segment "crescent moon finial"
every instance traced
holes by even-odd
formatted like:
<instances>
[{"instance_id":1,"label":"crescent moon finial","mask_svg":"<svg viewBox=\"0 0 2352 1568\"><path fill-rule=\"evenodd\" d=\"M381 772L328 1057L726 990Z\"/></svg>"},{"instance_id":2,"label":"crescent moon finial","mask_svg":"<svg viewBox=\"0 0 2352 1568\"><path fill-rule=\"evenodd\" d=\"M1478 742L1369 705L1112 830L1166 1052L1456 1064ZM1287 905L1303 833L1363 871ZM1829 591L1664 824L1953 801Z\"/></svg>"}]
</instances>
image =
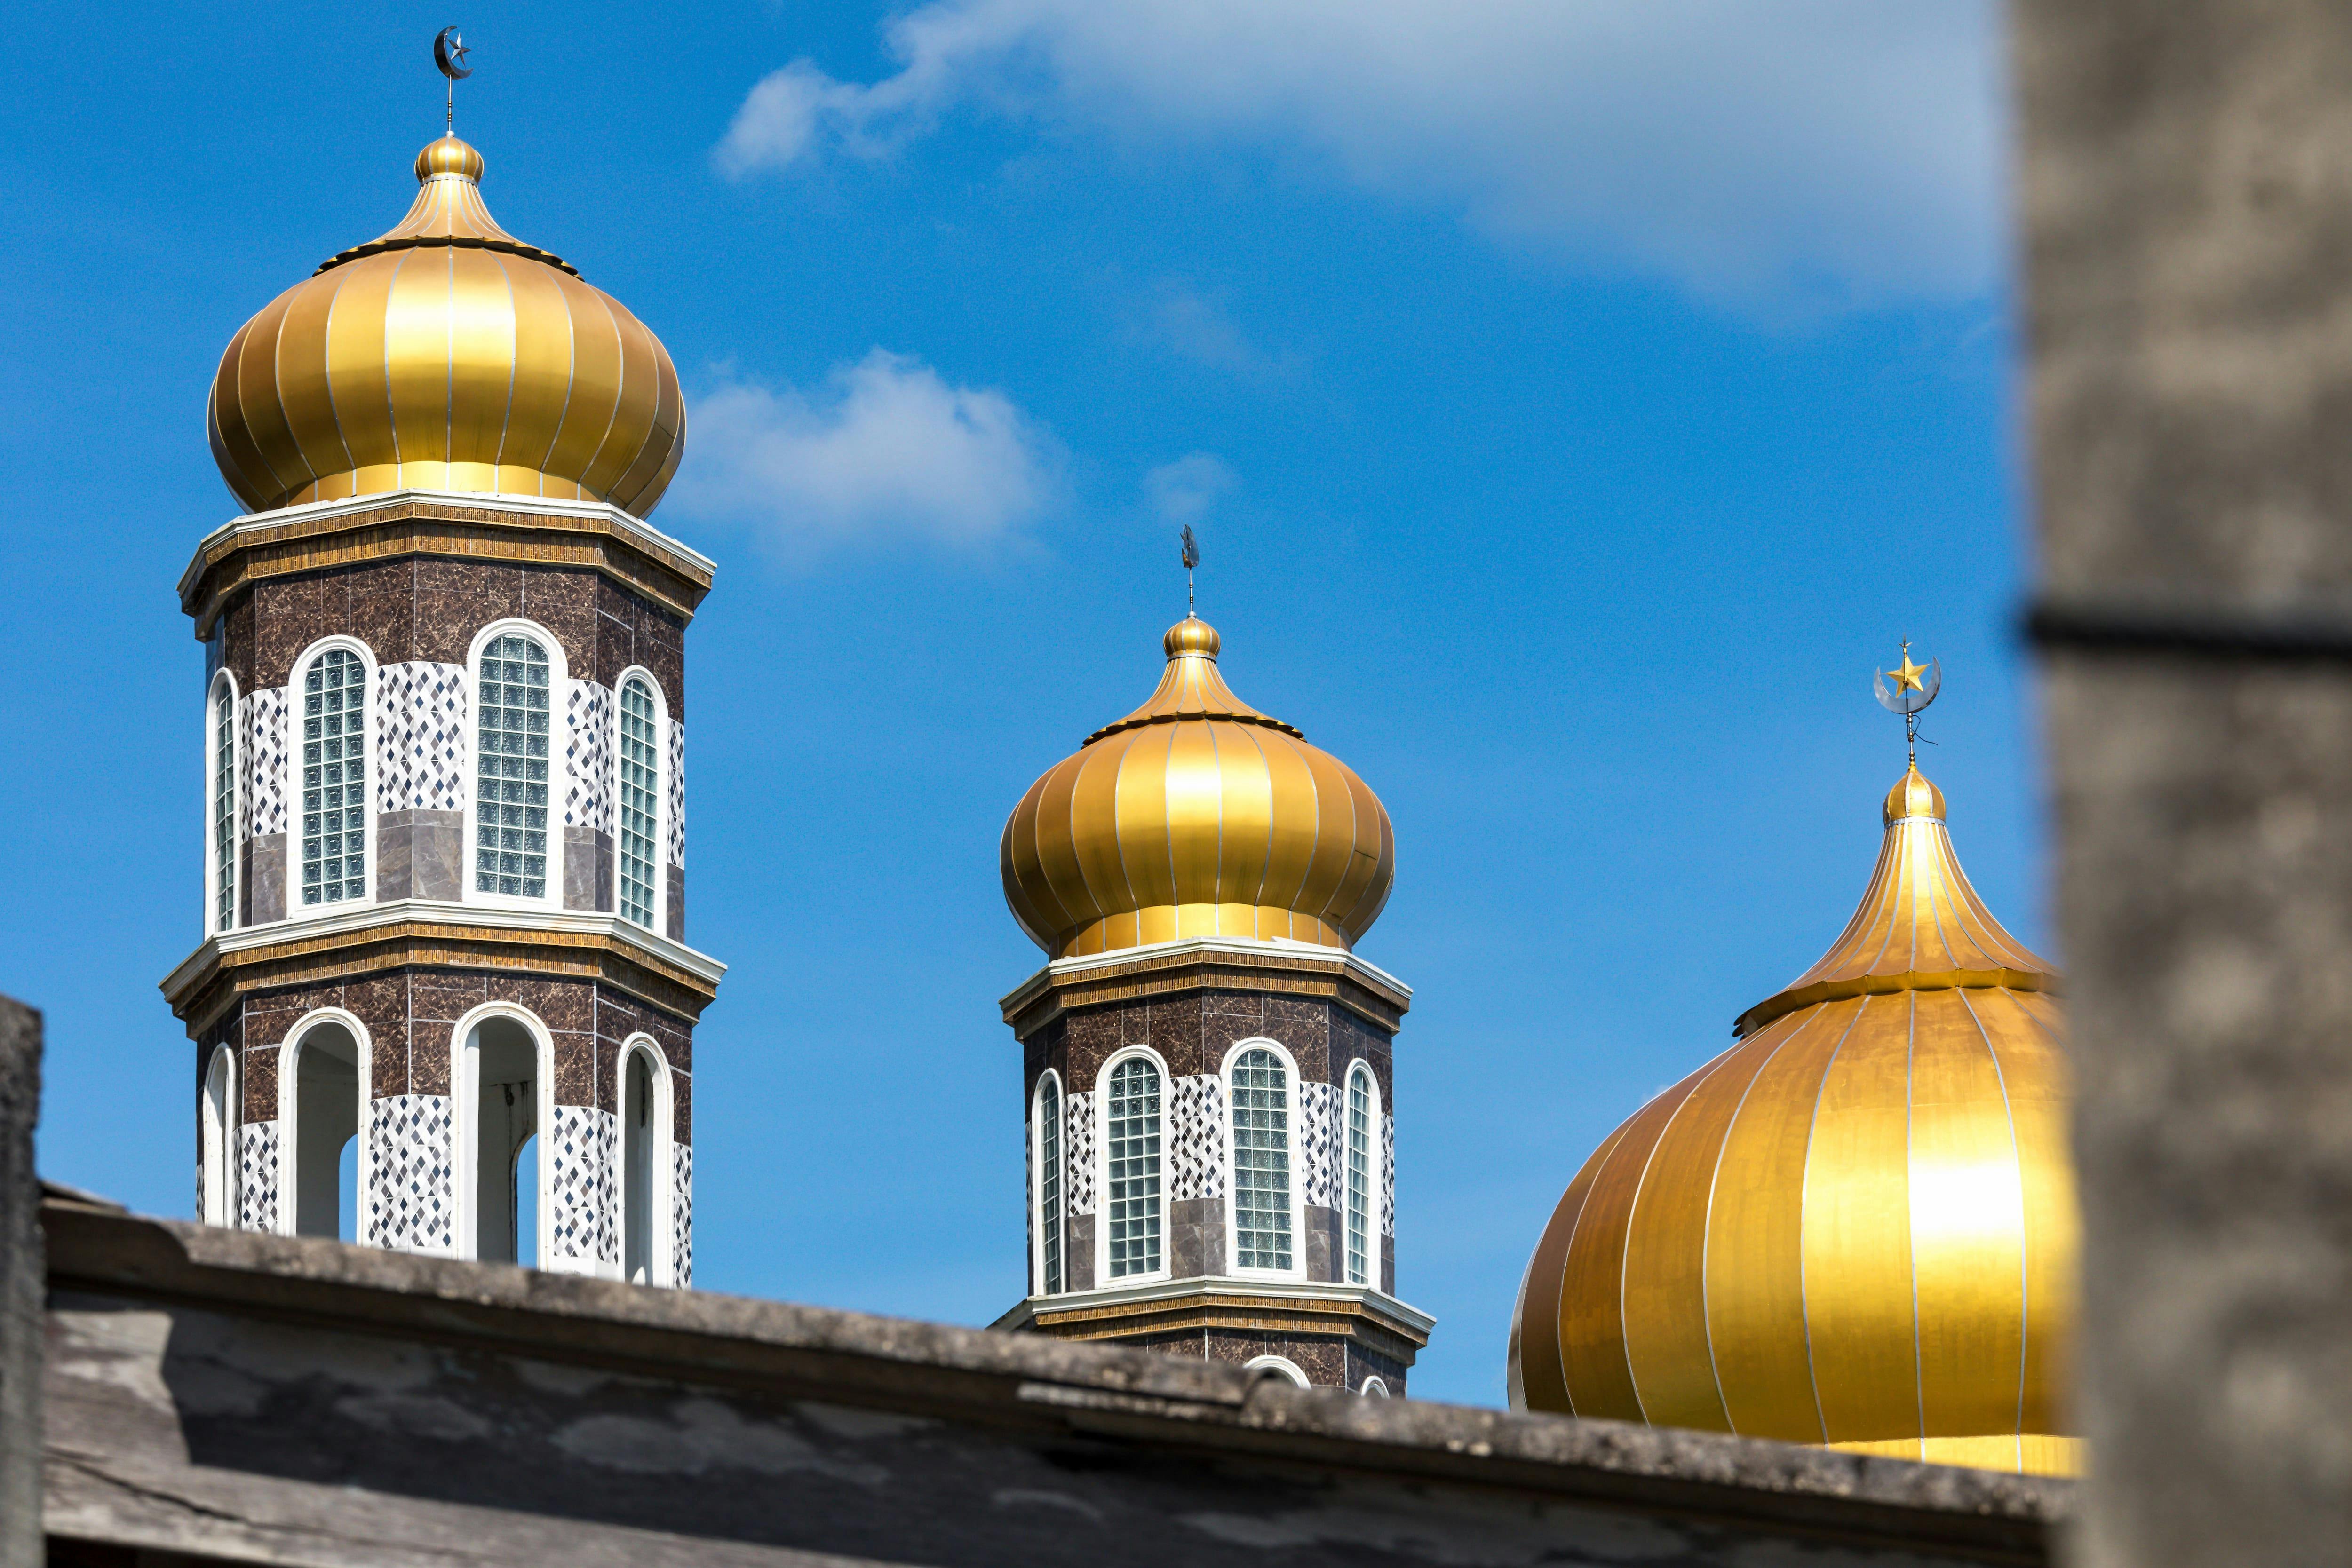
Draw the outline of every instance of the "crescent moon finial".
<instances>
[{"instance_id":1,"label":"crescent moon finial","mask_svg":"<svg viewBox=\"0 0 2352 1568\"><path fill-rule=\"evenodd\" d=\"M463 62L470 52L460 37L457 26L444 27L436 37L433 47L435 62L439 72L452 81L464 78L473 74L472 68L466 67Z\"/></svg>"}]
</instances>

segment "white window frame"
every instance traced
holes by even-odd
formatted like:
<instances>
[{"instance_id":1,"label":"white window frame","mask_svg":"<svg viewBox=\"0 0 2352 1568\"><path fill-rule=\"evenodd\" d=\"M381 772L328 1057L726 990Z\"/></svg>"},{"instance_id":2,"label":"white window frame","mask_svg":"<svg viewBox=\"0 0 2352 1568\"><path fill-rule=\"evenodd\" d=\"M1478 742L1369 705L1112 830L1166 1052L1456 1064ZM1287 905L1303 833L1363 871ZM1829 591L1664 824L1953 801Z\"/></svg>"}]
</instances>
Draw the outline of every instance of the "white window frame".
<instances>
[{"instance_id":1,"label":"white window frame","mask_svg":"<svg viewBox=\"0 0 2352 1568\"><path fill-rule=\"evenodd\" d=\"M1221 1151L1223 1166L1224 1218L1228 1274L1239 1278L1301 1281L1307 1279L1307 1239L1304 1211L1305 1174L1301 1159L1300 1076L1297 1062L1286 1047L1269 1038L1255 1037L1234 1042L1226 1054L1220 1070L1225 1113ZM1238 1209L1237 1119L1233 1074L1241 1055L1252 1050L1267 1050L1282 1062L1286 1074L1286 1124L1288 1141L1290 1234L1293 1258L1290 1268L1278 1270L1242 1266L1239 1261Z\"/></svg>"},{"instance_id":2,"label":"white window frame","mask_svg":"<svg viewBox=\"0 0 2352 1568\"><path fill-rule=\"evenodd\" d=\"M286 919L300 919L374 901L379 872L376 825L380 774L376 709L380 691L378 665L372 649L361 639L334 633L310 643L292 664L286 690L286 795L287 821ZM359 896L309 906L301 900L304 685L310 666L326 653L338 649L355 654L362 667L361 756L362 770L362 848L365 860L364 888Z\"/></svg>"},{"instance_id":3,"label":"white window frame","mask_svg":"<svg viewBox=\"0 0 2352 1568\"><path fill-rule=\"evenodd\" d=\"M206 1060L205 1074L201 1082L199 1111L201 1176L199 1222L233 1228L238 1219L236 1137L240 1118L238 1052L227 1044L217 1045ZM223 1080L223 1095L216 1111L211 1088L215 1073Z\"/></svg>"},{"instance_id":4,"label":"white window frame","mask_svg":"<svg viewBox=\"0 0 2352 1568\"><path fill-rule=\"evenodd\" d=\"M509 617L492 622L478 631L469 646L465 669L467 683L462 761L465 795L461 902L483 906L532 910L560 910L562 906L565 859L562 800L567 772L562 733L566 721L568 662L561 641L545 625L522 618ZM511 634L528 635L545 650L549 658L550 711L547 852L548 868L546 894L539 898L479 891L476 884L480 815L478 761L481 668L485 650L494 639Z\"/></svg>"},{"instance_id":5,"label":"white window frame","mask_svg":"<svg viewBox=\"0 0 2352 1568\"><path fill-rule=\"evenodd\" d=\"M1176 1082L1164 1059L1148 1046L1127 1046L1104 1061L1097 1075L1092 1116L1095 1124L1096 1206L1094 1232L1095 1278L1097 1288L1110 1288L1168 1281L1171 1277L1173 1243L1170 1193L1172 1172L1172 1153L1170 1146ZM1110 1194L1109 1189L1109 1124L1113 1078L1120 1064L1136 1058L1150 1061L1160 1075L1160 1158L1158 1198L1160 1244L1159 1270L1147 1273L1129 1273L1114 1278L1109 1271Z\"/></svg>"},{"instance_id":6,"label":"white window frame","mask_svg":"<svg viewBox=\"0 0 2352 1568\"><path fill-rule=\"evenodd\" d=\"M322 1024L341 1025L354 1040L357 1101L355 1190L351 1196L354 1223L352 1245L367 1245L364 1220L373 1160L369 1134L373 1053L372 1036L357 1016L340 1007L324 1007L304 1013L288 1031L278 1047L278 1088L279 1134L278 1235L297 1235L299 1143L298 1077L299 1051L308 1035Z\"/></svg>"},{"instance_id":7,"label":"white window frame","mask_svg":"<svg viewBox=\"0 0 2352 1568\"><path fill-rule=\"evenodd\" d=\"M233 672L224 669L216 673L209 687L204 715L203 821L205 870L202 929L208 935L218 935L237 929L243 890L238 862L244 841L246 739L239 695ZM215 821L217 719L224 700L228 710L231 742L230 825L229 862L224 869L219 863ZM225 868L230 894L230 915L226 925L218 920L216 899Z\"/></svg>"},{"instance_id":8,"label":"white window frame","mask_svg":"<svg viewBox=\"0 0 2352 1568\"><path fill-rule=\"evenodd\" d=\"M1251 1359L1244 1364L1244 1371L1261 1376L1277 1376L1300 1388L1310 1388L1312 1385L1304 1371L1286 1357L1272 1354L1263 1354Z\"/></svg>"},{"instance_id":9,"label":"white window frame","mask_svg":"<svg viewBox=\"0 0 2352 1568\"><path fill-rule=\"evenodd\" d=\"M1057 1294L1070 1290L1071 1260L1069 1247L1069 1176L1068 1093L1058 1071L1050 1068L1041 1072L1031 1094L1029 1124L1030 1183L1029 1186L1033 1295L1049 1294L1045 1268L1045 1238L1043 1221L1043 1196L1045 1189L1044 1133L1042 1103L1047 1084L1053 1085L1060 1122L1056 1150L1062 1166L1057 1201L1061 1233L1062 1282ZM1162 1092L1163 1194L1165 1186L1166 1146L1166 1091ZM1167 1238L1163 1220L1162 1254L1165 1261Z\"/></svg>"},{"instance_id":10,"label":"white window frame","mask_svg":"<svg viewBox=\"0 0 2352 1568\"><path fill-rule=\"evenodd\" d=\"M625 1041L617 1060L615 1084L616 1118L621 1124L614 1150L618 1166L613 1185L615 1205L614 1222L620 1278L627 1280L626 1112L628 1076L633 1057L647 1057L654 1099L650 1119L650 1171L649 1218L654 1232L649 1250L648 1284L675 1289L674 1085L666 1054L652 1035L638 1031Z\"/></svg>"},{"instance_id":11,"label":"white window frame","mask_svg":"<svg viewBox=\"0 0 2352 1568\"><path fill-rule=\"evenodd\" d=\"M1389 1398L1392 1396L1383 1378L1376 1375L1365 1376L1358 1391L1360 1396L1369 1397Z\"/></svg>"},{"instance_id":12,"label":"white window frame","mask_svg":"<svg viewBox=\"0 0 2352 1568\"><path fill-rule=\"evenodd\" d=\"M1340 1202L1340 1252L1339 1274L1343 1282L1380 1289L1382 1272L1382 1243L1384 1232L1381 1123L1383 1105L1378 1076L1366 1058L1352 1058L1341 1082L1336 1145ZM1369 1089L1370 1113L1368 1129L1366 1213L1366 1279L1359 1281L1349 1278L1347 1242L1349 1189L1348 1137L1349 1093L1359 1073Z\"/></svg>"},{"instance_id":13,"label":"white window frame","mask_svg":"<svg viewBox=\"0 0 2352 1568\"><path fill-rule=\"evenodd\" d=\"M622 912L622 695L631 679L642 680L653 697L655 711L655 805L652 840L653 889L653 922L646 929L667 935L668 910L668 800L670 779L669 711L664 688L651 672L639 664L624 669L612 688L613 722L612 765L614 913Z\"/></svg>"},{"instance_id":14,"label":"white window frame","mask_svg":"<svg viewBox=\"0 0 2352 1568\"><path fill-rule=\"evenodd\" d=\"M476 1257L478 1205L478 1074L467 1071L467 1042L478 1025L493 1017L520 1021L532 1040L535 1052L534 1133L541 1142L533 1200L535 1206L534 1238L539 1258L516 1260L522 1267L548 1270L549 1225L552 1194L551 1150L552 1146L554 1051L551 1034L537 1015L513 1002L491 1001L469 1009L453 1028L450 1043L452 1134L453 1256L469 1260Z\"/></svg>"}]
</instances>

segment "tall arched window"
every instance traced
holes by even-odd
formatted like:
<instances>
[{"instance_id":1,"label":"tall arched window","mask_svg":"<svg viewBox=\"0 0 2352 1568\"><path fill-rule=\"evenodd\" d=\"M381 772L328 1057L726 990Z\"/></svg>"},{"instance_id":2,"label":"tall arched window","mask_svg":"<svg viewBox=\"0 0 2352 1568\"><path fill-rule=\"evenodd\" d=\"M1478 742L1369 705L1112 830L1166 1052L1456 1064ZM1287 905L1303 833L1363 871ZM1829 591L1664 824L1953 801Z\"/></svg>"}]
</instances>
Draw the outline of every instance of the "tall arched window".
<instances>
[{"instance_id":1,"label":"tall arched window","mask_svg":"<svg viewBox=\"0 0 2352 1568\"><path fill-rule=\"evenodd\" d=\"M1231 1076L1235 1265L1242 1269L1288 1270L1294 1267L1291 1201L1288 1074L1281 1057L1263 1047L1245 1050L1234 1061Z\"/></svg>"},{"instance_id":2,"label":"tall arched window","mask_svg":"<svg viewBox=\"0 0 2352 1568\"><path fill-rule=\"evenodd\" d=\"M291 1234L356 1239L357 1181L345 1185L343 1154L358 1134L362 1091L359 1042L348 1025L329 1019L304 1029L296 1038L292 1061L292 1122L294 1191Z\"/></svg>"},{"instance_id":3,"label":"tall arched window","mask_svg":"<svg viewBox=\"0 0 2352 1568\"><path fill-rule=\"evenodd\" d=\"M1161 1267L1161 1077L1153 1061L1135 1056L1119 1063L1113 1072L1106 1110L1106 1197L1108 1275L1113 1279L1158 1273Z\"/></svg>"},{"instance_id":4,"label":"tall arched window","mask_svg":"<svg viewBox=\"0 0 2352 1568\"><path fill-rule=\"evenodd\" d=\"M1355 1284L1371 1284L1372 1234L1373 1131L1377 1118L1377 1091L1369 1068L1359 1061L1349 1071L1347 1082L1344 1164L1345 1186L1346 1281Z\"/></svg>"},{"instance_id":5,"label":"tall arched window","mask_svg":"<svg viewBox=\"0 0 2352 1568\"><path fill-rule=\"evenodd\" d=\"M1040 1077L1034 1118L1037 1166L1036 1170L1038 1264L1041 1293L1055 1294L1064 1291L1064 1234L1063 1103L1058 1077L1050 1071Z\"/></svg>"},{"instance_id":6,"label":"tall arched window","mask_svg":"<svg viewBox=\"0 0 2352 1568\"><path fill-rule=\"evenodd\" d=\"M618 808L619 828L620 910L625 918L648 928L655 926L658 870L656 847L658 820L660 736L657 707L651 688L642 678L632 676L625 681L621 694Z\"/></svg>"},{"instance_id":7,"label":"tall arched window","mask_svg":"<svg viewBox=\"0 0 2352 1568\"><path fill-rule=\"evenodd\" d=\"M226 932L235 925L236 878L237 758L236 734L237 699L234 685L225 674L215 685L209 737L211 758L209 798L213 854L213 930Z\"/></svg>"},{"instance_id":8,"label":"tall arched window","mask_svg":"<svg viewBox=\"0 0 2352 1568\"><path fill-rule=\"evenodd\" d=\"M666 1076L650 1043L640 1043L626 1050L623 1058L620 1175L622 1179L621 1249L623 1278L634 1283L667 1286L674 1282L674 1261L669 1256L670 1204L667 1172L669 1161L669 1111Z\"/></svg>"},{"instance_id":9,"label":"tall arched window","mask_svg":"<svg viewBox=\"0 0 2352 1568\"><path fill-rule=\"evenodd\" d=\"M552 677L547 651L531 636L509 632L491 639L480 654L478 685L476 891L539 900L545 898L548 870L547 838Z\"/></svg>"},{"instance_id":10,"label":"tall arched window","mask_svg":"<svg viewBox=\"0 0 2352 1568\"><path fill-rule=\"evenodd\" d=\"M345 648L328 648L308 664L302 685L301 903L307 907L362 897L365 894L366 778L365 735L366 669L359 656Z\"/></svg>"},{"instance_id":11,"label":"tall arched window","mask_svg":"<svg viewBox=\"0 0 2352 1568\"><path fill-rule=\"evenodd\" d=\"M540 1051L536 1037L520 1019L496 1013L481 1019L463 1035L457 1061L459 1177L464 1186L459 1207L461 1255L487 1261L536 1263L545 1238L539 1212L541 1187L535 1146L541 1096Z\"/></svg>"},{"instance_id":12,"label":"tall arched window","mask_svg":"<svg viewBox=\"0 0 2352 1568\"><path fill-rule=\"evenodd\" d=\"M233 1053L226 1045L215 1049L206 1071L201 1103L202 1134L199 1218L205 1224L229 1227L236 1223L235 1176L236 1163L232 1149L235 1124L234 1071Z\"/></svg>"}]
</instances>

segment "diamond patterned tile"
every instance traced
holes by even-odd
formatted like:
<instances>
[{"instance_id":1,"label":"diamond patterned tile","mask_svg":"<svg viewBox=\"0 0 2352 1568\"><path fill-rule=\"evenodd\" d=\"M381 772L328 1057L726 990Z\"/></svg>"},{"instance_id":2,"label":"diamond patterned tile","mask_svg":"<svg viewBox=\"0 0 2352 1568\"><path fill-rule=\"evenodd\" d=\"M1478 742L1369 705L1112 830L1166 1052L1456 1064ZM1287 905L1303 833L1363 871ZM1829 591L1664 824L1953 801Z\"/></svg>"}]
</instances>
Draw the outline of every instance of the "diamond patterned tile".
<instances>
[{"instance_id":1,"label":"diamond patterned tile","mask_svg":"<svg viewBox=\"0 0 2352 1568\"><path fill-rule=\"evenodd\" d=\"M614 831L614 699L612 690L593 681L569 680L565 681L564 821L567 825L583 825L608 835Z\"/></svg>"},{"instance_id":2,"label":"diamond patterned tile","mask_svg":"<svg viewBox=\"0 0 2352 1568\"><path fill-rule=\"evenodd\" d=\"M542 1141L543 1156L553 1160L549 1180L550 1206L544 1241L549 1256L618 1264L617 1228L613 1218L614 1146L617 1140L617 1120L612 1113L591 1107L557 1105L551 1135Z\"/></svg>"},{"instance_id":3,"label":"diamond patterned tile","mask_svg":"<svg viewBox=\"0 0 2352 1568\"><path fill-rule=\"evenodd\" d=\"M1395 1197L1394 1119L1392 1115L1384 1113L1381 1117L1381 1174L1382 1196L1381 1211L1381 1231L1384 1236L1393 1236Z\"/></svg>"},{"instance_id":4,"label":"diamond patterned tile","mask_svg":"<svg viewBox=\"0 0 2352 1568\"><path fill-rule=\"evenodd\" d=\"M467 803L468 785L465 768L469 683L465 666L428 661L389 664L379 667L376 691L377 810L463 810Z\"/></svg>"},{"instance_id":5,"label":"diamond patterned tile","mask_svg":"<svg viewBox=\"0 0 2352 1568\"><path fill-rule=\"evenodd\" d=\"M693 1259L692 1214L693 1151L690 1145L677 1145L673 1146L673 1236L674 1287L688 1290L691 1285Z\"/></svg>"},{"instance_id":6,"label":"diamond patterned tile","mask_svg":"<svg viewBox=\"0 0 2352 1568\"><path fill-rule=\"evenodd\" d=\"M667 852L669 863L684 868L685 862L686 821L685 800L685 741L682 721L671 720L667 775L668 801L667 833Z\"/></svg>"},{"instance_id":7,"label":"diamond patterned tile","mask_svg":"<svg viewBox=\"0 0 2352 1568\"><path fill-rule=\"evenodd\" d=\"M240 699L240 719L247 730L246 791L249 836L259 837L287 831L289 777L288 692L284 687L257 690Z\"/></svg>"},{"instance_id":8,"label":"diamond patterned tile","mask_svg":"<svg viewBox=\"0 0 2352 1568\"><path fill-rule=\"evenodd\" d=\"M1069 1212L1074 1216L1095 1214L1096 1168L1095 1153L1096 1133L1093 1092L1076 1092L1066 1095L1067 1164Z\"/></svg>"},{"instance_id":9,"label":"diamond patterned tile","mask_svg":"<svg viewBox=\"0 0 2352 1568\"><path fill-rule=\"evenodd\" d=\"M1169 1196L1171 1200L1221 1197L1225 1190L1225 1125L1223 1083L1217 1075L1191 1075L1175 1079L1171 1128L1166 1144L1170 1159Z\"/></svg>"},{"instance_id":10,"label":"diamond patterned tile","mask_svg":"<svg viewBox=\"0 0 2352 1568\"><path fill-rule=\"evenodd\" d=\"M378 1098L371 1103L369 1138L370 1170L365 1240L372 1245L401 1251L448 1253L454 1251L455 1229L451 1100L446 1095L401 1095Z\"/></svg>"},{"instance_id":11,"label":"diamond patterned tile","mask_svg":"<svg viewBox=\"0 0 2352 1568\"><path fill-rule=\"evenodd\" d=\"M275 1232L278 1227L280 1167L278 1125L275 1119L244 1124L238 1128L239 1177L237 1228L248 1231Z\"/></svg>"},{"instance_id":12,"label":"diamond patterned tile","mask_svg":"<svg viewBox=\"0 0 2352 1568\"><path fill-rule=\"evenodd\" d=\"M1298 1125L1296 1136L1306 1205L1338 1207L1344 1189L1334 1155L1339 1146L1336 1123L1343 1096L1337 1085L1304 1082L1297 1087Z\"/></svg>"}]
</instances>

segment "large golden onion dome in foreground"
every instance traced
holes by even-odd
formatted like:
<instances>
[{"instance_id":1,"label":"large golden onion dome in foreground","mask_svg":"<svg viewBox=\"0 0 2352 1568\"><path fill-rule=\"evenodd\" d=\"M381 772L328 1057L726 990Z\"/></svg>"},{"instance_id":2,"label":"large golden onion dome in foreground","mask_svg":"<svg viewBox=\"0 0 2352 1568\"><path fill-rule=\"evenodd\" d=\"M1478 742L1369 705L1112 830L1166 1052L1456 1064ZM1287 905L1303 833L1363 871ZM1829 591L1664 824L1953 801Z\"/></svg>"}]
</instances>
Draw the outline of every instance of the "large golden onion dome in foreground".
<instances>
[{"instance_id":1,"label":"large golden onion dome in foreground","mask_svg":"<svg viewBox=\"0 0 2352 1568\"><path fill-rule=\"evenodd\" d=\"M1394 839L1386 810L1347 766L1305 741L1299 729L1254 710L1229 689L1218 670L1219 635L1206 623L1190 616L1164 634L1167 668L1148 702L1099 731L1032 785L1006 823L1000 850L1003 886L1013 915L1032 939L1056 959L1193 936L1289 940L1346 949L1370 927L1386 903L1394 873Z\"/></svg>"},{"instance_id":2,"label":"large golden onion dome in foreground","mask_svg":"<svg viewBox=\"0 0 2352 1568\"><path fill-rule=\"evenodd\" d=\"M2024 1471L2074 1473L2081 1459L2062 1398L2075 1333L2076 1207L2066 1128L2069 1095L2054 971L2002 929L1971 888L1951 849L1942 795L1913 768L1886 798L1883 849L1860 908L1827 956L1780 993L1740 1016L1734 1047L1651 1101L1603 1143L1568 1187L1530 1261L1512 1329L1509 1377L1513 1407L1724 1431L1898 1457Z\"/></svg>"},{"instance_id":3,"label":"large golden onion dome in foreground","mask_svg":"<svg viewBox=\"0 0 2352 1568\"><path fill-rule=\"evenodd\" d=\"M584 282L562 259L509 235L489 215L480 193L482 157L454 135L430 143L415 161L420 189L405 218L382 237L337 255L257 314L231 340L216 374L206 414L214 454L227 485L250 511L412 487L604 501L644 517L656 505L684 453L685 411L675 367L660 341L617 301Z\"/></svg>"}]
</instances>

